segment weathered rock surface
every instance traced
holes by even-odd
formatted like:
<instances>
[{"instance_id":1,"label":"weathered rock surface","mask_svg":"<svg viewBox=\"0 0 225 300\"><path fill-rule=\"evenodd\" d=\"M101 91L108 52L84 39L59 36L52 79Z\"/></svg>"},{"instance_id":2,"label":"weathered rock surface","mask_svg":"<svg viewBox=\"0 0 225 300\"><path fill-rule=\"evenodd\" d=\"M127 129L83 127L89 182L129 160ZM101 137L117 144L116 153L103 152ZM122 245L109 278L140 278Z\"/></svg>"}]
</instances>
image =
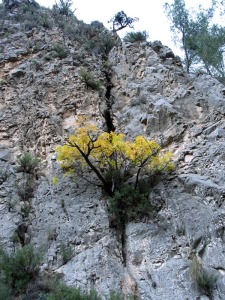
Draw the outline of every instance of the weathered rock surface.
<instances>
[{"instance_id":1,"label":"weathered rock surface","mask_svg":"<svg viewBox=\"0 0 225 300\"><path fill-rule=\"evenodd\" d=\"M225 192L225 103L224 86L215 79L207 75L203 75L193 78L185 74L178 59L172 54L171 50L158 43L124 44L111 50L108 61L111 68L110 79L111 83L110 96L107 92L107 80L104 71L104 62L101 57L80 50L79 44L72 41L55 27L51 29L35 28L30 32L19 31L20 24L5 20L0 30L1 37L0 70L0 168L0 235L2 244L10 250L18 246L13 239L14 232L19 228L23 231L24 243L31 241L37 246L43 245L46 249L45 262L43 267L63 274L66 284L80 286L83 290L94 288L103 296L109 294L110 290L121 291L127 294L134 293L142 300L195 299L210 299L199 291L190 274L190 267L193 255L197 253L204 265L218 276L216 288L212 291L214 300L225 299L225 208L224 204ZM104 129L108 126L104 115L110 101L114 127L131 137L142 134L155 139L175 154L176 170L172 175L158 184L150 193L150 200L160 204L162 208L154 219L141 222L128 224L126 230L126 268L123 259L121 247L115 231L110 228L105 198L101 191L80 181L75 181L70 177L64 177L55 159L55 147L63 142L69 133L73 132L79 116L86 115ZM29 217L25 218L22 213L16 186L21 182L21 174L17 173L15 167L16 156L29 150L41 158L40 172L35 180L36 186ZM105 83L100 91L87 90L79 74L80 70L86 66L96 77ZM73 258L63 265L60 249L61 244L70 245L73 251ZM53 46L56 42L62 45L69 51L68 57L61 59L54 55ZM59 178L59 183L54 185L52 180L55 175ZM5 37L6 27L10 34Z\"/></svg>"}]
</instances>

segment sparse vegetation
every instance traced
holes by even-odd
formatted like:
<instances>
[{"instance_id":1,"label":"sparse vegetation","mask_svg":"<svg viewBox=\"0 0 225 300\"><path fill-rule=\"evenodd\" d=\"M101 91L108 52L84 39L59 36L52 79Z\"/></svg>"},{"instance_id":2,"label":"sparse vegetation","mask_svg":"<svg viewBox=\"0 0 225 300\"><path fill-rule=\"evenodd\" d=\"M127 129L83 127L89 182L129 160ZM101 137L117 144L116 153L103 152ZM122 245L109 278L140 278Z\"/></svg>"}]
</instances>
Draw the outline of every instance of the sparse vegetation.
<instances>
[{"instance_id":1,"label":"sparse vegetation","mask_svg":"<svg viewBox=\"0 0 225 300\"><path fill-rule=\"evenodd\" d=\"M82 293L81 290L76 288L67 286L64 284L59 284L57 285L56 285L50 294L47 298L47 300L60 300L64 299L69 300L101 300L101 299L97 294L95 290L93 290L88 293Z\"/></svg>"},{"instance_id":2,"label":"sparse vegetation","mask_svg":"<svg viewBox=\"0 0 225 300\"><path fill-rule=\"evenodd\" d=\"M212 290L215 286L217 280L217 276L211 272L206 269L203 265L199 258L195 256L192 261L190 268L190 272L193 279L196 283L201 291L210 296L212 292Z\"/></svg>"},{"instance_id":3,"label":"sparse vegetation","mask_svg":"<svg viewBox=\"0 0 225 300\"><path fill-rule=\"evenodd\" d=\"M17 158L16 163L17 161L17 171L29 174L34 174L37 167L40 161L37 157L31 155L31 154L27 152L22 155L18 157Z\"/></svg>"},{"instance_id":4,"label":"sparse vegetation","mask_svg":"<svg viewBox=\"0 0 225 300\"><path fill-rule=\"evenodd\" d=\"M17 187L17 193L20 198L21 201L28 201L33 197L34 193L34 187L33 180L29 179L24 179Z\"/></svg>"},{"instance_id":5,"label":"sparse vegetation","mask_svg":"<svg viewBox=\"0 0 225 300\"><path fill-rule=\"evenodd\" d=\"M52 183L53 185L57 185L59 182L59 178L55 176L52 178Z\"/></svg>"},{"instance_id":6,"label":"sparse vegetation","mask_svg":"<svg viewBox=\"0 0 225 300\"><path fill-rule=\"evenodd\" d=\"M2 282L1 281L1 277L0 280L0 299L5 300L12 300L12 291L10 287Z\"/></svg>"},{"instance_id":7,"label":"sparse vegetation","mask_svg":"<svg viewBox=\"0 0 225 300\"><path fill-rule=\"evenodd\" d=\"M143 191L139 188L135 190L132 186L128 185L124 185L119 191L116 191L114 196L109 199L109 210L113 217L115 215L116 226L121 229L124 227L127 222L137 220L138 217L150 215L149 214L153 209L148 198L148 190Z\"/></svg>"},{"instance_id":8,"label":"sparse vegetation","mask_svg":"<svg viewBox=\"0 0 225 300\"><path fill-rule=\"evenodd\" d=\"M107 300L125 300L123 299L132 300L138 300L138 297L134 295L125 296L127 297L125 299L120 293L112 292L111 292L109 297L107 297Z\"/></svg>"},{"instance_id":9,"label":"sparse vegetation","mask_svg":"<svg viewBox=\"0 0 225 300\"><path fill-rule=\"evenodd\" d=\"M50 15L50 10L46 9L43 9L36 3L36 4L33 2L28 4L22 3L18 8L18 12L15 16L16 21L24 22L24 29L27 30L31 30L31 29L36 27L41 26L48 29L52 27L53 25L53 20Z\"/></svg>"},{"instance_id":10,"label":"sparse vegetation","mask_svg":"<svg viewBox=\"0 0 225 300\"><path fill-rule=\"evenodd\" d=\"M63 45L57 43L57 44L54 45L53 49L55 53L55 56L59 57L61 59L66 58L68 54L68 50L66 50L63 46Z\"/></svg>"},{"instance_id":11,"label":"sparse vegetation","mask_svg":"<svg viewBox=\"0 0 225 300\"><path fill-rule=\"evenodd\" d=\"M65 264L73 257L73 250L71 246L70 245L66 245L62 243L60 246L60 253L62 257L62 261L64 265Z\"/></svg>"},{"instance_id":12,"label":"sparse vegetation","mask_svg":"<svg viewBox=\"0 0 225 300\"><path fill-rule=\"evenodd\" d=\"M33 156L29 153L24 153L24 154L18 157L17 158L16 163L17 161L17 166L16 168L17 172L21 172L23 173L23 177L20 182L20 183L16 185L17 191L17 193L21 202L21 214L23 218L28 218L30 211L31 207L31 203L30 201L31 199L34 195L35 184L34 179L35 181L36 170L38 165L40 161L37 157Z\"/></svg>"},{"instance_id":13,"label":"sparse vegetation","mask_svg":"<svg viewBox=\"0 0 225 300\"><path fill-rule=\"evenodd\" d=\"M147 32L145 31L138 31L136 32L131 32L127 33L123 39L124 42L131 42L129 43L142 42L147 41L147 40L149 36Z\"/></svg>"},{"instance_id":14,"label":"sparse vegetation","mask_svg":"<svg viewBox=\"0 0 225 300\"><path fill-rule=\"evenodd\" d=\"M119 43L119 39L115 36L105 32L101 32L101 33L95 36L91 39L85 43L85 48L86 50L90 50L95 54L102 54L103 56L107 56L110 50Z\"/></svg>"},{"instance_id":15,"label":"sparse vegetation","mask_svg":"<svg viewBox=\"0 0 225 300\"><path fill-rule=\"evenodd\" d=\"M72 7L73 1L69 0L60 0L54 5L53 6L53 13L57 15L66 16L66 17L71 16L73 15L74 11L72 11Z\"/></svg>"},{"instance_id":16,"label":"sparse vegetation","mask_svg":"<svg viewBox=\"0 0 225 300\"><path fill-rule=\"evenodd\" d=\"M8 174L6 169L2 168L1 170L0 168L0 185L6 181L8 177Z\"/></svg>"},{"instance_id":17,"label":"sparse vegetation","mask_svg":"<svg viewBox=\"0 0 225 300\"><path fill-rule=\"evenodd\" d=\"M87 90L89 87L94 90L99 90L101 86L101 82L97 80L94 79L94 75L91 73L83 69L83 70L80 71L80 75L82 79L85 82Z\"/></svg>"},{"instance_id":18,"label":"sparse vegetation","mask_svg":"<svg viewBox=\"0 0 225 300\"><path fill-rule=\"evenodd\" d=\"M30 281L36 277L38 273L41 261L41 257L40 252L35 251L33 245L27 245L19 250L13 253L9 254L2 248L0 248L0 284L6 288L14 294L19 294L24 293Z\"/></svg>"},{"instance_id":19,"label":"sparse vegetation","mask_svg":"<svg viewBox=\"0 0 225 300\"><path fill-rule=\"evenodd\" d=\"M139 19L135 17L135 18L128 17L124 11L121 11L116 14L115 15L109 22L110 23L112 23L113 28L113 32L116 32L123 29L127 27L134 28L133 23L139 20Z\"/></svg>"}]
</instances>

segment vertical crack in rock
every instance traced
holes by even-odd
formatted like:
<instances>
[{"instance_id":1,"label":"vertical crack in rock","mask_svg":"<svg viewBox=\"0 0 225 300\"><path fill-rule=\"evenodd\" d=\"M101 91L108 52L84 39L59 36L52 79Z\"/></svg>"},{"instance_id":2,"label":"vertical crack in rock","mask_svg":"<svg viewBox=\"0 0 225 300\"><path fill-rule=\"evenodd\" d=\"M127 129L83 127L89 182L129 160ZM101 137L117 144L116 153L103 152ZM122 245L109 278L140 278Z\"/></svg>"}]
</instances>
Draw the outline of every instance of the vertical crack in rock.
<instances>
[{"instance_id":1,"label":"vertical crack in rock","mask_svg":"<svg viewBox=\"0 0 225 300\"><path fill-rule=\"evenodd\" d=\"M123 227L121 234L121 238L122 252L123 264L125 268L127 264L126 246L126 234L125 232L126 224L124 224Z\"/></svg>"},{"instance_id":2,"label":"vertical crack in rock","mask_svg":"<svg viewBox=\"0 0 225 300\"><path fill-rule=\"evenodd\" d=\"M109 71L105 70L104 72L106 79L107 83L106 90L105 98L106 96L106 104L107 108L104 110L103 115L103 116L105 119L107 130L107 132L115 131L115 127L113 123L112 105L111 92L112 86L111 79Z\"/></svg>"}]
</instances>

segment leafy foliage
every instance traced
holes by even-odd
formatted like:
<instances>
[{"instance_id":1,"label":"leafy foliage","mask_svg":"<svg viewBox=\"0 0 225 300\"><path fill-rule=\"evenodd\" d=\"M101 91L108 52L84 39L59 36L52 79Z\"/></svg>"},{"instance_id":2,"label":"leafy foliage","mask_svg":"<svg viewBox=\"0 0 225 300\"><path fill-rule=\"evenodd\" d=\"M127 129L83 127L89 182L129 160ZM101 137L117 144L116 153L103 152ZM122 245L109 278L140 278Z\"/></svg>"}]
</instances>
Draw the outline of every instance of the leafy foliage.
<instances>
[{"instance_id":1,"label":"leafy foliage","mask_svg":"<svg viewBox=\"0 0 225 300\"><path fill-rule=\"evenodd\" d=\"M31 155L31 154L27 152L22 155L18 157L16 161L18 166L17 167L17 171L20 172L31 174L34 174L35 170L38 165L40 161L37 157Z\"/></svg>"},{"instance_id":2,"label":"leafy foliage","mask_svg":"<svg viewBox=\"0 0 225 300\"><path fill-rule=\"evenodd\" d=\"M108 22L113 24L113 32L116 32L123 29L124 28L128 27L133 28L133 23L139 20L139 19L135 17L135 18L128 17L124 11L120 11Z\"/></svg>"},{"instance_id":3,"label":"leafy foliage","mask_svg":"<svg viewBox=\"0 0 225 300\"><path fill-rule=\"evenodd\" d=\"M146 41L148 37L148 33L145 31L138 31L136 32L130 32L125 35L123 39L124 42L128 42L132 43L137 42L142 42Z\"/></svg>"},{"instance_id":4,"label":"leafy foliage","mask_svg":"<svg viewBox=\"0 0 225 300\"><path fill-rule=\"evenodd\" d=\"M171 29L174 34L174 40L176 44L180 44L182 49L184 50L184 63L189 74L191 67L197 66L198 67L202 65L208 74L216 76L225 76L224 60L225 28L216 24L213 24L213 19L218 2L213 0L210 8L205 10L201 8L196 13L191 12L186 8L184 0L174 0L174 3L165 5L167 15L170 19L172 24Z\"/></svg>"},{"instance_id":5,"label":"leafy foliage","mask_svg":"<svg viewBox=\"0 0 225 300\"><path fill-rule=\"evenodd\" d=\"M26 245L21 249L14 253L9 254L0 247L0 283L5 286L8 286L15 294L19 293L23 293L26 289L27 286L32 279L35 278L38 273L39 267L41 262L41 258L40 254L36 253L32 245Z\"/></svg>"},{"instance_id":6,"label":"leafy foliage","mask_svg":"<svg viewBox=\"0 0 225 300\"><path fill-rule=\"evenodd\" d=\"M200 26L195 25L196 28L189 40L189 46L196 55L198 57L202 60L204 67L208 74L213 75L218 75L224 78L225 74L224 56L225 48L224 50L225 38L225 28L224 28L214 24L211 28L207 16L202 16L199 20Z\"/></svg>"},{"instance_id":7,"label":"leafy foliage","mask_svg":"<svg viewBox=\"0 0 225 300\"><path fill-rule=\"evenodd\" d=\"M88 124L77 129L74 135L70 136L66 145L57 147L58 160L63 168L72 173L76 172L77 175L96 185L103 187L109 195L113 195L115 191L120 189L121 185L129 179L133 178L134 189L137 190L140 176L146 174L150 176L157 172L165 170L171 170L175 167L171 161L171 153L162 154L160 147L154 140L148 140L142 136L137 136L135 141L125 141L125 134L112 132L109 133L105 132L101 133L99 129L94 124ZM95 177L94 181L87 178L91 172Z\"/></svg>"}]
</instances>

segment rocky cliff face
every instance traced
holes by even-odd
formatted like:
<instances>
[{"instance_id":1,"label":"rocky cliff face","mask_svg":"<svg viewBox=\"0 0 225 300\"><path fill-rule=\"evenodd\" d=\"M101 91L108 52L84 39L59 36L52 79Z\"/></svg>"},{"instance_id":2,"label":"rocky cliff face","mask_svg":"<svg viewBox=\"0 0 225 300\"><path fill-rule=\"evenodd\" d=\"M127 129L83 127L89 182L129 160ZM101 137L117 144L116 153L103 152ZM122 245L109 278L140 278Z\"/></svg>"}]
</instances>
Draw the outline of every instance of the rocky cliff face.
<instances>
[{"instance_id":1,"label":"rocky cliff face","mask_svg":"<svg viewBox=\"0 0 225 300\"><path fill-rule=\"evenodd\" d=\"M95 288L102 297L109 294L110 290L121 291L126 295L133 293L143 300L194 299L225 299L225 208L224 204L225 190L225 87L209 75L189 76L183 70L179 61L168 48L158 42L150 43L121 44L112 49L107 58L97 51L87 52L77 36L72 38L56 25L51 28L40 26L28 28L14 16L18 13L10 11L1 21L0 38L0 119L1 123L0 136L0 235L3 246L10 251L30 242L37 246L44 245L46 250L44 270L61 273L66 283L86 289ZM77 126L78 116L88 116L105 130L112 128L131 137L141 134L154 139L175 154L176 171L156 185L150 194L150 200L161 208L155 218L136 223L129 223L126 228L126 262L124 262L120 242L114 229L110 228L105 197L100 189L64 176L56 160L55 150ZM41 158L40 169L35 178L35 191L30 203L30 213L24 214L24 202L18 197L18 187L23 179L21 174L15 171L16 156L28 151ZM209 273L215 275L217 280L211 296L198 289L190 273L190 266L194 255L198 256ZM95 78L103 82L100 91L87 88L80 75L82 68L92 72ZM73 253L72 258L65 264L62 258L61 245L69 245ZM67 52L66 57L60 57L55 44L61 45ZM51 182L55 175L60 179L57 185ZM19 235L19 242L14 240L15 232Z\"/></svg>"}]
</instances>

